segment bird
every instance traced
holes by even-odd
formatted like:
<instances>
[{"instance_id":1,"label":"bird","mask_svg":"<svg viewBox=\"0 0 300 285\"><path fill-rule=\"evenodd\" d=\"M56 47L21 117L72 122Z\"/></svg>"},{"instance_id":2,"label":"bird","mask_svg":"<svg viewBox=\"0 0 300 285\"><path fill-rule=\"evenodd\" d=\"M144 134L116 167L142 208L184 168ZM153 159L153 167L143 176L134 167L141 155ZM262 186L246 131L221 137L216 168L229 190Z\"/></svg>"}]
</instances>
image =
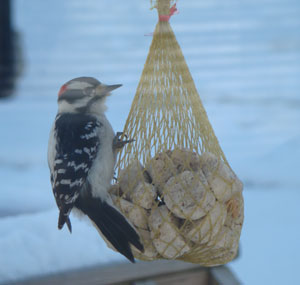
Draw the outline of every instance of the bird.
<instances>
[{"instance_id":1,"label":"bird","mask_svg":"<svg viewBox=\"0 0 300 285\"><path fill-rule=\"evenodd\" d=\"M59 210L58 229L62 229L65 223L71 234L72 230L70 215L72 209L88 217L99 232L115 249L134 264L135 260L131 249L131 245L143 253L144 248L139 235L130 222L114 205L108 191L111 186L118 151L125 145L134 140L122 140L122 132L115 133L105 114L107 108L105 103L112 90L119 88L122 84L106 85L92 77L77 77L63 84L58 93L58 111L51 129L48 144L48 163L52 188L56 203Z\"/></svg>"}]
</instances>

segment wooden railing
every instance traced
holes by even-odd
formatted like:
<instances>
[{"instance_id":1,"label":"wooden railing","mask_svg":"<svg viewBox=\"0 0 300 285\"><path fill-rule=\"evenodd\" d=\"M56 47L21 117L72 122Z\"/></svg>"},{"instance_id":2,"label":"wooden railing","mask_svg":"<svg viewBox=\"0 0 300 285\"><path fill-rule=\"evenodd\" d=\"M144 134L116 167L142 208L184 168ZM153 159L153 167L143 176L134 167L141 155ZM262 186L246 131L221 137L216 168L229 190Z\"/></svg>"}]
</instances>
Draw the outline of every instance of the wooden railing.
<instances>
[{"instance_id":1,"label":"wooden railing","mask_svg":"<svg viewBox=\"0 0 300 285\"><path fill-rule=\"evenodd\" d=\"M127 285L182 285L215 285L219 284L226 285L234 285L241 284L232 273L227 266L223 266L208 268L193 264L175 261L167 261L161 260L153 262L139 262L135 264L125 263L108 265L82 269L53 275L43 276L29 280L24 280L12 284L19 285L51 285L55 284L64 285L108 285L112 284Z\"/></svg>"}]
</instances>

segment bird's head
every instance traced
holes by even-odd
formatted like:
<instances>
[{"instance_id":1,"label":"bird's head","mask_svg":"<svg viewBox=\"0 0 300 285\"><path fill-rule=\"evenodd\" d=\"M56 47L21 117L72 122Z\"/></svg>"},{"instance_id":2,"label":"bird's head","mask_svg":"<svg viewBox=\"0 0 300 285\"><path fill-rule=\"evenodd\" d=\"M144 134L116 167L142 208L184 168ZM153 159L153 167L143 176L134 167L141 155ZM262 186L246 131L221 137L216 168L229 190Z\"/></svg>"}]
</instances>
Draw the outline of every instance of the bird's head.
<instances>
[{"instance_id":1,"label":"bird's head","mask_svg":"<svg viewBox=\"0 0 300 285\"><path fill-rule=\"evenodd\" d=\"M96 79L91 77L79 77L71 80L62 85L59 91L58 96L58 107L59 113L69 112L82 113L103 113L106 109L105 103L107 96L109 96L111 91L123 85L120 84L112 85L107 85L103 84Z\"/></svg>"}]
</instances>

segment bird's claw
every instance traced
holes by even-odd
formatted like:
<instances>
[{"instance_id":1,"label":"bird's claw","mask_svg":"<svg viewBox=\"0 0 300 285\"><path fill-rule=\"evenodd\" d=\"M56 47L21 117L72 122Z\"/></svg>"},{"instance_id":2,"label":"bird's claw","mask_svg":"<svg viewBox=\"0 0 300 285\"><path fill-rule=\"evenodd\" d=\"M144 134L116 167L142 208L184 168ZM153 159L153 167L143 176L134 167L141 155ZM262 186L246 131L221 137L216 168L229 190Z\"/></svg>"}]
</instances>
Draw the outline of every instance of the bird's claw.
<instances>
[{"instance_id":1,"label":"bird's claw","mask_svg":"<svg viewBox=\"0 0 300 285\"><path fill-rule=\"evenodd\" d=\"M124 132L117 132L115 136L115 139L116 137L119 141L119 139L123 134L126 139L128 138L127 134L122 133Z\"/></svg>"},{"instance_id":2,"label":"bird's claw","mask_svg":"<svg viewBox=\"0 0 300 285\"><path fill-rule=\"evenodd\" d=\"M129 143L136 141L133 139L127 140L128 136L122 132L117 132L113 140L113 148L115 149L119 149L123 148L127 143ZM123 136L127 139L125 140L121 140L120 136Z\"/></svg>"}]
</instances>

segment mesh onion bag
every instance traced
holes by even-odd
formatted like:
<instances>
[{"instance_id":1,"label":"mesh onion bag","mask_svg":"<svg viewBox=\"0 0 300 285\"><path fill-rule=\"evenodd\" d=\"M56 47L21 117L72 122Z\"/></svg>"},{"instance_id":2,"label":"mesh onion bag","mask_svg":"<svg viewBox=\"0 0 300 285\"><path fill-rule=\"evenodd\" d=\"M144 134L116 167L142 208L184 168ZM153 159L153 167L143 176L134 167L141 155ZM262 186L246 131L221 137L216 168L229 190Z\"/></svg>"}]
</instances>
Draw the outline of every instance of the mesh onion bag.
<instances>
[{"instance_id":1,"label":"mesh onion bag","mask_svg":"<svg viewBox=\"0 0 300 285\"><path fill-rule=\"evenodd\" d=\"M240 235L244 217L243 212L242 182L238 179L228 163L215 135L199 96L179 45L176 39L168 20L170 16L170 0L159 0L157 6L159 20L155 29L150 49L124 129L124 133L135 142L126 145L120 153L117 167L118 177L117 183L109 190L115 204L131 222L139 233L145 248L143 253L132 247L135 257L142 260L175 259L211 266L227 263L234 258L237 253Z\"/></svg>"}]
</instances>

